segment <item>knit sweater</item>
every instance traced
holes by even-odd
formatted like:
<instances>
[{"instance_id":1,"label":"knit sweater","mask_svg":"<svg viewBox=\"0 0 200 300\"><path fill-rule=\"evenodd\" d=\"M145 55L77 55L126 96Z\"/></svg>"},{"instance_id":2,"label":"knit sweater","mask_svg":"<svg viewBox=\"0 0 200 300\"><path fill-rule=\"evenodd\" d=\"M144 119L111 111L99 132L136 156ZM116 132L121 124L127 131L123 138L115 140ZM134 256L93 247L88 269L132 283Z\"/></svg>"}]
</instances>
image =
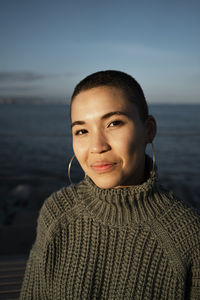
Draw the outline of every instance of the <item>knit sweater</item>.
<instances>
[{"instance_id":1,"label":"knit sweater","mask_svg":"<svg viewBox=\"0 0 200 300\"><path fill-rule=\"evenodd\" d=\"M175 198L172 193L165 191L157 182L155 176L151 176L145 183L134 187L103 189L99 188L87 177L77 185L72 185L55 193L46 200L41 210L38 222L37 237L29 256L20 298L26 300L82 299L133 299L137 300L164 299L172 300L187 299L200 300L200 218L196 212Z\"/></svg>"}]
</instances>

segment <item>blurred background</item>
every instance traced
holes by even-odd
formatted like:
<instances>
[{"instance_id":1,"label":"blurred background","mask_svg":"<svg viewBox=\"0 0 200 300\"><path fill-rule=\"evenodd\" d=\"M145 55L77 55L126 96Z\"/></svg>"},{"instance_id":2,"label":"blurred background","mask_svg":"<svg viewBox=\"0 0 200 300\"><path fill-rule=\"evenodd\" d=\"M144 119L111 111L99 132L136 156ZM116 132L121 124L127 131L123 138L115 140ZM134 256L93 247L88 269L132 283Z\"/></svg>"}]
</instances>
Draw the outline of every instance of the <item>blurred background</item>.
<instances>
[{"instance_id":1,"label":"blurred background","mask_svg":"<svg viewBox=\"0 0 200 300\"><path fill-rule=\"evenodd\" d=\"M54 191L69 184L67 176L67 166L73 153L72 149L69 113L69 102L74 86L85 76L96 71L108 69L116 69L129 73L141 84L150 107L150 111L156 118L158 125L158 133L155 140L156 158L160 180L179 197L196 207L200 207L200 158L199 154L200 138L200 1L175 0L107 1L30 0L6 1L0 0L0 34L1 38L0 53L0 255L28 254L34 239L38 212L45 199ZM72 180L77 183L83 175L76 161L72 167ZM152 155L150 147L147 151Z\"/></svg>"}]
</instances>

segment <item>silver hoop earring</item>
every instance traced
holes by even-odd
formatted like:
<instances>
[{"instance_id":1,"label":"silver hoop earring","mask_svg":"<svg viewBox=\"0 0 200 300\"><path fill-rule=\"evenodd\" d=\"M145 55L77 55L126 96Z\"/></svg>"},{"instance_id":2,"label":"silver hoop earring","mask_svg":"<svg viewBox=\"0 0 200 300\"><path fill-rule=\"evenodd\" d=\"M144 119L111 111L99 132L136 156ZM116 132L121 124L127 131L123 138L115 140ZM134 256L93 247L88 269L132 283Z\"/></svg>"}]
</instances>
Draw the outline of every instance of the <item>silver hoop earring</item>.
<instances>
[{"instance_id":1,"label":"silver hoop earring","mask_svg":"<svg viewBox=\"0 0 200 300\"><path fill-rule=\"evenodd\" d=\"M155 173L155 168L156 162L155 164L156 159L155 154L155 149L152 141L151 144L152 148L152 152L153 158L152 156L153 164L152 169L152 173Z\"/></svg>"},{"instance_id":2,"label":"silver hoop earring","mask_svg":"<svg viewBox=\"0 0 200 300\"><path fill-rule=\"evenodd\" d=\"M75 154L74 154L71 159L68 166L68 177L71 184L73 184L73 182L72 182L70 174L71 168L72 163L74 158L75 158Z\"/></svg>"}]
</instances>

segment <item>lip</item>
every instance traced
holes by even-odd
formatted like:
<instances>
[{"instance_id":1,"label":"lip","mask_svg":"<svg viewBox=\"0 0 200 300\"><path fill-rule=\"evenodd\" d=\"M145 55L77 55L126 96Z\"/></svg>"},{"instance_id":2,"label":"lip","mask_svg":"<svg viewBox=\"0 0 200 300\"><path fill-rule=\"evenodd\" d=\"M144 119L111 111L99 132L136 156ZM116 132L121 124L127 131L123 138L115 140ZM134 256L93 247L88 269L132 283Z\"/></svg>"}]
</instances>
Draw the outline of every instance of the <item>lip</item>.
<instances>
[{"instance_id":1,"label":"lip","mask_svg":"<svg viewBox=\"0 0 200 300\"><path fill-rule=\"evenodd\" d=\"M99 161L95 162L95 163L91 165L92 169L97 173L105 173L110 171L110 170L117 164L112 162L106 161Z\"/></svg>"}]
</instances>

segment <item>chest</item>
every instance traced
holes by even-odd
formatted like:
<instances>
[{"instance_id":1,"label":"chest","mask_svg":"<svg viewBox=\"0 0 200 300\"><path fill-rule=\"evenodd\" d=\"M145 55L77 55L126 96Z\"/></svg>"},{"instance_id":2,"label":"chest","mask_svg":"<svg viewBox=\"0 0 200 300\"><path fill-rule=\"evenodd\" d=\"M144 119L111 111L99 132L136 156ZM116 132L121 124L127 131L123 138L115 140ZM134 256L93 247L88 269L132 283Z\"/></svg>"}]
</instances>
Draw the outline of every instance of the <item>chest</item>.
<instances>
[{"instance_id":1,"label":"chest","mask_svg":"<svg viewBox=\"0 0 200 300\"><path fill-rule=\"evenodd\" d=\"M70 225L66 230L62 230L52 245L52 252L51 265L48 270L49 278L47 279L49 288L54 295L60 299L173 299L183 299L184 286L168 257L166 252L148 229L137 226L130 228L110 228L94 222L88 219L87 222L78 221Z\"/></svg>"}]
</instances>

